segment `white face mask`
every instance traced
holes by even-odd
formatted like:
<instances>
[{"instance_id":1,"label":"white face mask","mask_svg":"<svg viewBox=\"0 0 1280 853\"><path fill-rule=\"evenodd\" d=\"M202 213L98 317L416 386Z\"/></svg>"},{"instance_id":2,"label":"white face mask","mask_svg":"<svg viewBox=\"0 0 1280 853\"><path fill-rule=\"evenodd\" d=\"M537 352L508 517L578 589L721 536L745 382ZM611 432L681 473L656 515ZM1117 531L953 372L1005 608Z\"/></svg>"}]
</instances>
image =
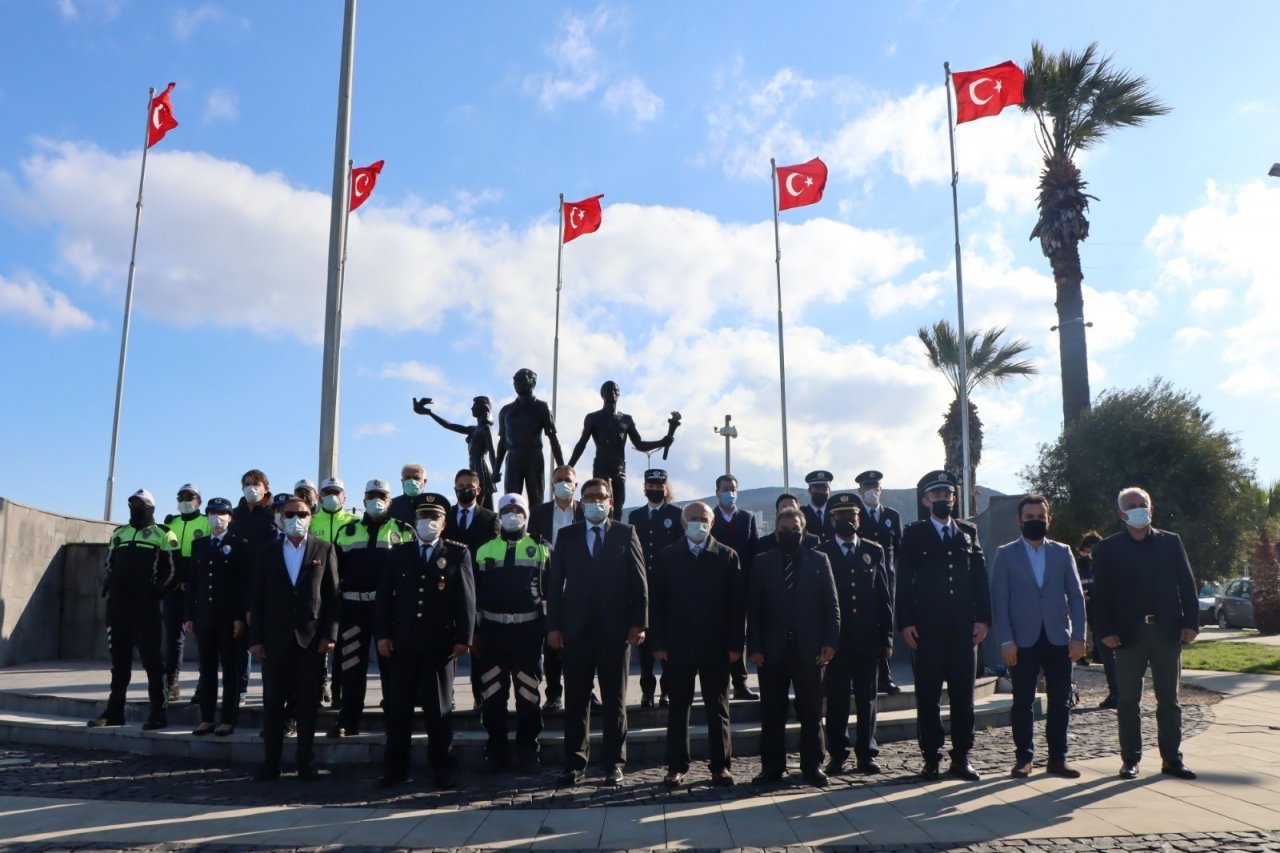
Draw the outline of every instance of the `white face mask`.
<instances>
[{"instance_id":1,"label":"white face mask","mask_svg":"<svg viewBox=\"0 0 1280 853\"><path fill-rule=\"evenodd\" d=\"M706 541L710 533L711 525L704 522L694 521L688 521L686 528L686 535L690 542L697 544L701 544Z\"/></svg>"},{"instance_id":2,"label":"white face mask","mask_svg":"<svg viewBox=\"0 0 1280 853\"><path fill-rule=\"evenodd\" d=\"M443 526L442 521L436 518L420 518L416 520L415 527L417 534L421 540L428 543L432 543L438 539Z\"/></svg>"},{"instance_id":3,"label":"white face mask","mask_svg":"<svg viewBox=\"0 0 1280 853\"><path fill-rule=\"evenodd\" d=\"M512 511L504 514L500 518L500 523L503 531L510 533L516 532L524 528L525 524L525 520L523 515L517 512Z\"/></svg>"},{"instance_id":4,"label":"white face mask","mask_svg":"<svg viewBox=\"0 0 1280 853\"><path fill-rule=\"evenodd\" d=\"M1149 508L1145 507L1137 507L1126 511L1125 516L1126 524L1131 527L1139 529L1149 527L1151 522L1151 516Z\"/></svg>"},{"instance_id":5,"label":"white face mask","mask_svg":"<svg viewBox=\"0 0 1280 853\"><path fill-rule=\"evenodd\" d=\"M207 518L211 533L216 534L223 532L229 527L230 520L230 516L222 513L216 513L207 516Z\"/></svg>"},{"instance_id":6,"label":"white face mask","mask_svg":"<svg viewBox=\"0 0 1280 853\"><path fill-rule=\"evenodd\" d=\"M295 537L303 537L307 535L309 529L310 519L309 517L284 518L284 531L288 536Z\"/></svg>"},{"instance_id":7,"label":"white face mask","mask_svg":"<svg viewBox=\"0 0 1280 853\"><path fill-rule=\"evenodd\" d=\"M862 493L863 502L869 507L874 508L880 504L880 494L878 490L867 490Z\"/></svg>"},{"instance_id":8,"label":"white face mask","mask_svg":"<svg viewBox=\"0 0 1280 853\"><path fill-rule=\"evenodd\" d=\"M556 498L563 501L568 500L573 496L575 489L574 485L567 481L561 481L554 484L553 490Z\"/></svg>"},{"instance_id":9,"label":"white face mask","mask_svg":"<svg viewBox=\"0 0 1280 853\"><path fill-rule=\"evenodd\" d=\"M339 495L329 494L322 497L321 501L321 505L323 509L331 513L336 512L342 509L342 501Z\"/></svg>"},{"instance_id":10,"label":"white face mask","mask_svg":"<svg viewBox=\"0 0 1280 853\"><path fill-rule=\"evenodd\" d=\"M608 515L608 508L605 502L601 501L583 503L584 514L586 519L594 524L602 523Z\"/></svg>"},{"instance_id":11,"label":"white face mask","mask_svg":"<svg viewBox=\"0 0 1280 853\"><path fill-rule=\"evenodd\" d=\"M248 504L253 505L259 503L262 499L265 493L265 489L261 486L257 485L244 486L242 491L245 499Z\"/></svg>"},{"instance_id":12,"label":"white face mask","mask_svg":"<svg viewBox=\"0 0 1280 853\"><path fill-rule=\"evenodd\" d=\"M376 518L380 518L387 513L389 506L389 501L379 498L377 499L368 499L364 502L366 513Z\"/></svg>"},{"instance_id":13,"label":"white face mask","mask_svg":"<svg viewBox=\"0 0 1280 853\"><path fill-rule=\"evenodd\" d=\"M197 505L195 501L179 501L178 504L179 513L184 515L194 513L197 509Z\"/></svg>"}]
</instances>

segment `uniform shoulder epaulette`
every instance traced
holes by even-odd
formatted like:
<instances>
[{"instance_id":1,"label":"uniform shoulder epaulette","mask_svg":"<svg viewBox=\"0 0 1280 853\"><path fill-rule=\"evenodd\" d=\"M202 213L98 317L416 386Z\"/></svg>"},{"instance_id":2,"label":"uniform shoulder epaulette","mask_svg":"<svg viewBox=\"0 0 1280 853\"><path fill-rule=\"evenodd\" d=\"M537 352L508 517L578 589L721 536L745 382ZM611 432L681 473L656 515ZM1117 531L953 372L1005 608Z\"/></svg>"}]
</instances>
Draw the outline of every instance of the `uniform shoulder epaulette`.
<instances>
[{"instance_id":1,"label":"uniform shoulder epaulette","mask_svg":"<svg viewBox=\"0 0 1280 853\"><path fill-rule=\"evenodd\" d=\"M915 527L927 523L929 519L922 519L914 521L908 522L903 526L904 530L908 528Z\"/></svg>"},{"instance_id":2,"label":"uniform shoulder epaulette","mask_svg":"<svg viewBox=\"0 0 1280 853\"><path fill-rule=\"evenodd\" d=\"M442 537L441 542L447 546L451 546L457 548L465 549L467 548L466 544L452 540L444 539Z\"/></svg>"},{"instance_id":3,"label":"uniform shoulder epaulette","mask_svg":"<svg viewBox=\"0 0 1280 853\"><path fill-rule=\"evenodd\" d=\"M125 524L124 525L120 525L114 528L112 532L113 537L122 531L130 525Z\"/></svg>"},{"instance_id":4,"label":"uniform shoulder epaulette","mask_svg":"<svg viewBox=\"0 0 1280 853\"><path fill-rule=\"evenodd\" d=\"M157 523L153 525L164 533L170 533L171 531L166 520L166 523Z\"/></svg>"},{"instance_id":5,"label":"uniform shoulder epaulette","mask_svg":"<svg viewBox=\"0 0 1280 853\"><path fill-rule=\"evenodd\" d=\"M170 524L175 516L171 514L167 514L164 519L164 524L166 525Z\"/></svg>"},{"instance_id":6,"label":"uniform shoulder epaulette","mask_svg":"<svg viewBox=\"0 0 1280 853\"><path fill-rule=\"evenodd\" d=\"M977 533L977 526L971 522L957 518L955 520L956 525L967 532Z\"/></svg>"},{"instance_id":7,"label":"uniform shoulder epaulette","mask_svg":"<svg viewBox=\"0 0 1280 853\"><path fill-rule=\"evenodd\" d=\"M353 519L343 523L338 529L339 532L344 532L351 534L356 532L357 524L357 520Z\"/></svg>"}]
</instances>

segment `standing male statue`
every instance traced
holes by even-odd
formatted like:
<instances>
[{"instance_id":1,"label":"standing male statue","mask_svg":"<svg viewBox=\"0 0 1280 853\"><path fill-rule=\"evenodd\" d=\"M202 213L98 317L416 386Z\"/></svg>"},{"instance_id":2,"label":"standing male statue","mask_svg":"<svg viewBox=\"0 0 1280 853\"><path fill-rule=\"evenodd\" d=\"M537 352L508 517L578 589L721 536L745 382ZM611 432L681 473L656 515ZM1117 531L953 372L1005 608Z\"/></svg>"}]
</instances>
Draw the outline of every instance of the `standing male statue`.
<instances>
[{"instance_id":1,"label":"standing male statue","mask_svg":"<svg viewBox=\"0 0 1280 853\"><path fill-rule=\"evenodd\" d=\"M505 460L508 464L503 481L504 493L518 493L525 491L530 505L535 506L543 502L546 478L542 439L544 431L550 443L553 459L558 467L564 464L552 414L548 405L533 394L537 379L536 372L524 367L513 375L513 387L518 397L500 410L498 419L499 439L496 458L495 480Z\"/></svg>"},{"instance_id":2,"label":"standing male statue","mask_svg":"<svg viewBox=\"0 0 1280 853\"><path fill-rule=\"evenodd\" d=\"M582 455L589 440L595 440L596 454L593 461L593 477L608 480L611 486L613 502L613 518L621 521L625 498L626 461L624 457L628 438L638 451L647 452L671 447L674 429L679 423L679 414L673 412L668 433L662 440L646 441L641 438L631 416L618 410L620 387L615 381L606 381L599 390L604 404L602 409L585 415L582 435L575 446L569 465L574 466Z\"/></svg>"}]
</instances>

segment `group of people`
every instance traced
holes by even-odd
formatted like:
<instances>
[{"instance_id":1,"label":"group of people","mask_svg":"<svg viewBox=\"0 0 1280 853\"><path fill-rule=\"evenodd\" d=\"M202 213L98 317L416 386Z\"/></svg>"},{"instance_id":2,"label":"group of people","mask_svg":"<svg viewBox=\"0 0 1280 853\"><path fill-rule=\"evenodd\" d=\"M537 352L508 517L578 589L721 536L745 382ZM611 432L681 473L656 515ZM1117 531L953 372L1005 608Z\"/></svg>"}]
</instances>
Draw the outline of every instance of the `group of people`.
<instances>
[{"instance_id":1,"label":"group of people","mask_svg":"<svg viewBox=\"0 0 1280 853\"><path fill-rule=\"evenodd\" d=\"M1020 538L998 549L990 577L975 526L954 516L957 479L947 471L931 472L922 485L925 519L907 524L880 500L882 474L871 469L854 477L858 490L834 492L827 470L807 475L807 504L791 493L778 496L774 532L760 537L754 514L738 508L736 477L717 477L714 502L675 506L665 470L644 472L644 503L621 522L611 480L598 476L581 483L570 464L553 470L551 501L530 503L521 492L504 494L493 511L482 504L482 473L466 468L455 475L453 499L427 490L423 466L407 464L397 494L380 478L365 483L362 514L348 512L342 480L299 481L292 492L274 496L262 470L244 473L240 500L204 499L192 483L179 488L177 513L157 523L155 497L141 489L129 498L130 521L111 534L105 584L112 689L105 710L90 726L122 725L134 647L147 673L151 712L143 728L166 727L185 634L199 643L198 736L231 734L247 687L248 651L262 666L264 760L257 779L279 778L285 730L296 730L298 777L315 779L314 747L318 710L326 701L339 712L327 736L341 739L361 732L370 663L377 657L387 725L382 787L408 782L415 707L425 711L429 769L436 787L456 786L452 717L456 663L470 655L471 686L488 737L485 758L492 769L538 764L544 710L564 709L564 765L558 785L581 783L589 761L589 721L593 706L602 713L604 782L621 785L626 758L627 690L631 648L641 657L641 705L667 708L666 785L681 787L691 765L689 726L696 679L707 719L712 784L733 785L730 697L761 702L760 772L752 782L765 785L787 774L786 727L791 696L800 728L800 770L806 782L824 787L833 773L877 773L876 694L898 692L887 667L898 635L911 648L922 778L938 779L945 740L940 708L944 684L948 692L951 740L949 775L977 780L973 765L975 649L993 629L1013 677L1014 777L1033 773L1032 708L1039 675L1047 681L1048 773L1079 776L1066 760L1072 666L1084 656L1086 599L1071 549L1048 538L1051 515L1047 499L1031 494L1018 507ZM1123 777L1135 778L1142 750L1138 714L1143 675L1150 664L1155 682L1163 773L1191 778L1181 759L1177 679L1180 647L1199 630L1195 585L1179 537L1151 526L1151 498L1140 489L1126 488L1117 501L1124 529L1092 546L1090 616L1101 645L1114 653ZM759 695L747 684L747 661L758 671ZM508 718L514 692L514 744Z\"/></svg>"}]
</instances>

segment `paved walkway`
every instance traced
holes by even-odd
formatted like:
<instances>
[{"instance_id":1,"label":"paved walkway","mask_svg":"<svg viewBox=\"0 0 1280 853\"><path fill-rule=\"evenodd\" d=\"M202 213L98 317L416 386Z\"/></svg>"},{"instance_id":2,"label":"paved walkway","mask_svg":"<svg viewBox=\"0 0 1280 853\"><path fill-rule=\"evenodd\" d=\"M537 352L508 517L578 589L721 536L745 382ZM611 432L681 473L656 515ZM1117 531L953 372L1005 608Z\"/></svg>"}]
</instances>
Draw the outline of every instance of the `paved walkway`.
<instances>
[{"instance_id":1,"label":"paved walkway","mask_svg":"<svg viewBox=\"0 0 1280 853\"><path fill-rule=\"evenodd\" d=\"M1148 755L1139 781L1118 780L1115 757L1080 760L1081 780L1062 780L1039 772L1026 781L991 776L978 783L946 782L795 791L728 801L570 809L405 809L296 806L229 807L12 796L0 798L0 837L4 844L41 846L222 844L285 847L334 844L368 847L530 847L554 849L693 847L697 848L916 845L933 848L985 843L1054 838L1099 839L1082 847L1137 849L1175 833L1182 849L1238 848L1275 849L1280 835L1280 698L1280 677L1187 672L1183 681L1226 694L1209 728L1184 742L1185 759L1201 776L1190 783L1158 775L1158 756Z\"/></svg>"}]
</instances>

